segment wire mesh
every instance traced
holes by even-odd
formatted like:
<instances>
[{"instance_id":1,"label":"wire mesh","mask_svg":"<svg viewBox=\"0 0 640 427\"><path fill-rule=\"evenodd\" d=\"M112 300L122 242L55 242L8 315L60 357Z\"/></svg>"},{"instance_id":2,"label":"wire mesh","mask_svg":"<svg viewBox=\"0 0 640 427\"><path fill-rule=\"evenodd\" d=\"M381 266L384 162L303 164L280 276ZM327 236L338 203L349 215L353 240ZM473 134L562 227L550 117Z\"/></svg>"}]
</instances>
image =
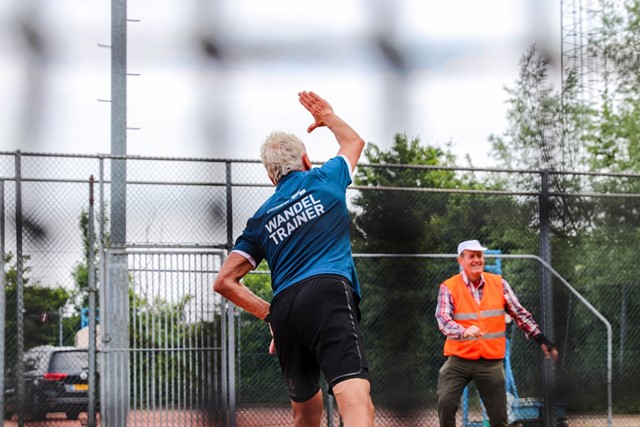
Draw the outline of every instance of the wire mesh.
<instances>
[{"instance_id":1,"label":"wire mesh","mask_svg":"<svg viewBox=\"0 0 640 427\"><path fill-rule=\"evenodd\" d=\"M214 251L230 248L252 214L273 191L259 162L135 157L128 160L126 278L129 305L126 347L120 350L128 362L128 418L133 425L206 425L227 425L233 418L238 426L265 425L291 425L291 411L276 358L267 354L270 335L263 322L239 311L233 326L233 339L235 408L223 398L222 347L230 342L222 339L221 312L211 286L221 259ZM485 245L509 255L540 253L539 193L542 187L538 171L450 170L450 181L434 179L433 171L418 167L359 165L360 174L378 169L378 177L386 173L384 186L363 182L347 190L348 204L353 218L352 241L362 288L362 323L370 364L377 425L437 426L435 391L444 338L437 328L434 313L438 285L459 268L453 258L427 259L415 254L452 254L459 240L479 238ZM6 315L5 322L5 371L16 371L18 342L26 352L39 345L62 347L79 345L86 322L87 245L86 230L89 176L97 177L95 229L108 249L111 224L110 156L67 156L20 153L21 175L16 177L16 153L0 153L0 180L3 186ZM640 316L639 291L635 273L639 202L637 176L555 174L549 183L552 266L609 321L613 328L612 387L615 426L637 426L640 337L633 326ZM556 277L553 282L553 338L559 348L555 394L570 426L607 426L607 336L604 326ZM543 396L542 354L536 344L514 331L511 360L520 398L539 399ZM524 306L542 323L541 266L530 259L503 259L503 272ZM18 231L22 237L24 313L18 330L16 275ZM270 298L268 269L250 274L245 281ZM325 394L323 425L339 426L339 416L334 402ZM47 413L44 425L58 425L65 417L64 411ZM205 393L201 384L204 379L218 383L219 392ZM14 415L4 425L18 425L18 415ZM21 184L21 204L17 199L17 182ZM105 276L97 274L101 293ZM99 312L101 327L107 312Z\"/></svg>"},{"instance_id":2,"label":"wire mesh","mask_svg":"<svg viewBox=\"0 0 640 427\"><path fill-rule=\"evenodd\" d=\"M131 346L129 359L131 380L129 425L147 425L149 419L163 419L164 425L209 425L220 410L220 385L221 355L220 306L210 289L219 260L219 254L212 252L200 252L160 251L156 250L128 254L131 285L130 323L129 330Z\"/></svg>"}]
</instances>

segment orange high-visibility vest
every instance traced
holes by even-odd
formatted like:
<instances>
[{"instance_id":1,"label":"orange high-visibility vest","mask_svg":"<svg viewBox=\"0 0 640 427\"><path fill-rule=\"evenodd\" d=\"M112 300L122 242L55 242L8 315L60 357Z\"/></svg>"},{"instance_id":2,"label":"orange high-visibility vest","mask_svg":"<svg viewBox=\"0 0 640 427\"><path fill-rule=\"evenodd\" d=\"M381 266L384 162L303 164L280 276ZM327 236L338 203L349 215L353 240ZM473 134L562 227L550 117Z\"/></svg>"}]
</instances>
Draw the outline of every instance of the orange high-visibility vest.
<instances>
[{"instance_id":1,"label":"orange high-visibility vest","mask_svg":"<svg viewBox=\"0 0 640 427\"><path fill-rule=\"evenodd\" d=\"M447 338L444 347L444 356L457 356L462 358L475 360L480 358L493 359L504 359L506 350L506 341L505 300L501 276L483 272L484 286L483 294L480 304L478 304L464 282L462 274L456 275L444 282L452 296L454 307L454 320L465 328L476 324L484 334L481 338Z\"/></svg>"}]
</instances>

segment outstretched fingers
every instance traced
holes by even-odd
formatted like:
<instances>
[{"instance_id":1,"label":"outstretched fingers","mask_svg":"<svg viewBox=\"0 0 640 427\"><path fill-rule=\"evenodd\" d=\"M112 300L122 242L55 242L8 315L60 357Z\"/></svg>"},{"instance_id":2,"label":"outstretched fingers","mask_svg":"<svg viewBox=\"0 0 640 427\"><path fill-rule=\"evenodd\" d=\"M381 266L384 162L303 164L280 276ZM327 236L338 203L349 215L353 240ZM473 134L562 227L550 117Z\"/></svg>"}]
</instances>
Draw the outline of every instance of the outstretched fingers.
<instances>
[{"instance_id":1,"label":"outstretched fingers","mask_svg":"<svg viewBox=\"0 0 640 427\"><path fill-rule=\"evenodd\" d=\"M331 114L333 111L331 107L327 101L323 99L314 92L303 91L298 93L299 97L299 101L312 115L314 119L314 123L309 126L307 130L308 134L318 127L325 126L323 117L327 114Z\"/></svg>"}]
</instances>

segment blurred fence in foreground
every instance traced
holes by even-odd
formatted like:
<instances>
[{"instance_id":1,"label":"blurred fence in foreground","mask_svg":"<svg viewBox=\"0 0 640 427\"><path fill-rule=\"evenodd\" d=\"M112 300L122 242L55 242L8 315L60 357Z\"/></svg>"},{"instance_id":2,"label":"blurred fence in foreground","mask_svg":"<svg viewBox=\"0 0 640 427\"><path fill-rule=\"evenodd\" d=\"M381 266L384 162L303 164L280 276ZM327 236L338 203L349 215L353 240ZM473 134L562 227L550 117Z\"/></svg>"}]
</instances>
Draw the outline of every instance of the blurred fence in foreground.
<instances>
[{"instance_id":1,"label":"blurred fence in foreground","mask_svg":"<svg viewBox=\"0 0 640 427\"><path fill-rule=\"evenodd\" d=\"M259 161L61 155L5 152L0 154L0 224L4 274L4 340L0 357L5 373L16 372L24 379L29 372L19 357L36 345L73 346L90 316L98 323L97 354L108 366L98 366L100 383L98 424L111 425L109 417L137 425L292 425L289 404L276 359L268 354L269 334L263 322L234 310L214 295L211 286L218 267L249 217L273 191ZM634 414L639 414L640 334L632 326L640 320L640 287L634 274L639 255L635 249L640 229L640 194L637 176L538 171L479 170L395 165L359 165L357 177L385 177L377 182L358 181L346 193L354 221L353 246L363 293L362 322L370 364L377 425L436 426L435 390L444 337L438 331L434 316L438 284L458 270L452 254L459 240L475 238L506 256L487 259L488 265L495 261L522 301L559 347L560 358L554 369L546 372L540 349L516 329L511 338L511 362L518 398L530 399L532 411L549 395L561 408L560 420L572 426L607 426L608 383L611 379L613 425L635 427ZM113 159L126 162L125 206L115 205L111 172ZM547 262L612 325L611 337L605 325L564 283L528 254ZM100 302L96 312L87 314L89 265L93 265ZM269 277L267 269L252 274L246 279L269 298ZM89 177L95 177L94 234L88 234ZM327 398L325 425L338 425L339 419L333 401ZM22 419L14 410L11 423L29 423L28 402L24 402ZM473 390L468 407L471 419L477 421L479 407ZM124 268L117 287L107 273L115 264ZM114 245L110 237L113 230L125 230L126 241ZM109 305L103 298L118 288L120 306ZM52 412L39 425L61 422ZM118 404L110 393L121 382L117 395L125 399ZM89 262L89 247L95 247L95 263ZM111 320L120 327L101 331ZM447 180L426 180L447 173ZM12 391L5 379L3 395ZM24 399L34 396L23 389Z\"/></svg>"}]
</instances>

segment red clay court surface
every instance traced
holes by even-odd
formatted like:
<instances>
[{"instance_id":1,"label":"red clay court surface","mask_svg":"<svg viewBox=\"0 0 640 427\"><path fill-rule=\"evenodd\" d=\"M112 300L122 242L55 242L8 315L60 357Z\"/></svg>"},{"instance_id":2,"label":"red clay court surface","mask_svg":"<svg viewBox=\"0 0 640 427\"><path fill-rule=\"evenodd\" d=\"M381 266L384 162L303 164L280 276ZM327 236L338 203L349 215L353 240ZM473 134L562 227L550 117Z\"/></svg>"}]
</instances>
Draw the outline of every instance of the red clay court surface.
<instances>
[{"instance_id":1,"label":"red clay court surface","mask_svg":"<svg viewBox=\"0 0 640 427\"><path fill-rule=\"evenodd\" d=\"M202 413L194 411L131 411L128 426L133 427L179 427L214 426L214 424L208 424ZM237 427L287 427L292 426L292 416L290 408L252 408L248 410L239 410L235 421ZM438 421L435 412L422 415L413 419L399 419L381 411L376 411L375 427L438 427ZM33 421L25 420L25 426L32 427L86 427L86 413L81 414L79 420L69 421L63 413L50 413L45 421ZM607 427L607 420L605 415L586 415L577 417L570 417L567 424L571 427ZM640 427L640 414L638 415L614 415L613 422L616 427ZM12 420L4 421L3 427L14 427L19 426L15 415ZM338 415L334 413L333 426L335 427L339 425ZM322 421L322 427L327 427L326 414ZM98 426L100 425L98 416Z\"/></svg>"}]
</instances>

